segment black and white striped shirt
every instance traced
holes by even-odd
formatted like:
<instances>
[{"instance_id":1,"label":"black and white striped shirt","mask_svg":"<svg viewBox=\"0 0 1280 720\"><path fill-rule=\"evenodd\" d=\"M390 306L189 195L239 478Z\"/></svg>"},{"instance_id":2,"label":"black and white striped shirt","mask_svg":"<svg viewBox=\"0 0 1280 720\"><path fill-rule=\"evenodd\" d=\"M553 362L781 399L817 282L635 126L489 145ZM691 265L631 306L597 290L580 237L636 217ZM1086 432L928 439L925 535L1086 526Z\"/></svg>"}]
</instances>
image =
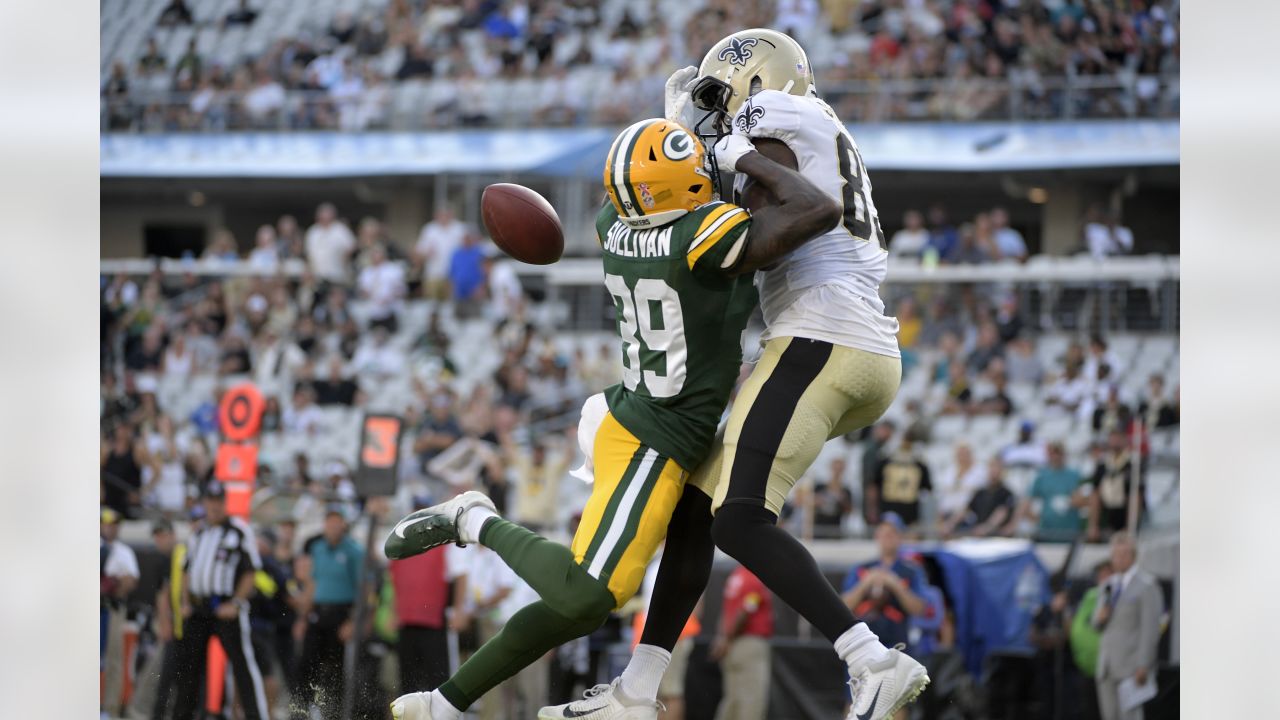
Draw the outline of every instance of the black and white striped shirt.
<instances>
[{"instance_id":1,"label":"black and white striped shirt","mask_svg":"<svg viewBox=\"0 0 1280 720\"><path fill-rule=\"evenodd\" d=\"M258 571L262 566L255 537L251 528L242 519L231 517L218 524L204 528L190 540L186 563L189 592L195 598L203 599L215 596L226 598L234 594L237 581L244 573Z\"/></svg>"}]
</instances>

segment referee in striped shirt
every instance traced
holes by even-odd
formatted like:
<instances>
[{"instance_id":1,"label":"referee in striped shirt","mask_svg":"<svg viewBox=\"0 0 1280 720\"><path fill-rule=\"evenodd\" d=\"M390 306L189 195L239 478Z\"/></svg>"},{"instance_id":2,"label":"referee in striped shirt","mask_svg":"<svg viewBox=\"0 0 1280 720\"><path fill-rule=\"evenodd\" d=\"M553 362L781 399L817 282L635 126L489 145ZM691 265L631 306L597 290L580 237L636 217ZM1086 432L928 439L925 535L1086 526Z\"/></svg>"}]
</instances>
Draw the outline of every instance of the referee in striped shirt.
<instances>
[{"instance_id":1,"label":"referee in striped shirt","mask_svg":"<svg viewBox=\"0 0 1280 720\"><path fill-rule=\"evenodd\" d=\"M178 649L174 718L178 720L191 720L197 711L206 670L207 648L211 637L218 638L231 667L237 691L247 720L269 720L263 680L251 645L248 602L254 590L255 572L262 567L253 531L245 522L226 514L225 490L221 482L213 481L206 486L203 501L206 514L205 526L188 541L183 584L184 633Z\"/></svg>"}]
</instances>

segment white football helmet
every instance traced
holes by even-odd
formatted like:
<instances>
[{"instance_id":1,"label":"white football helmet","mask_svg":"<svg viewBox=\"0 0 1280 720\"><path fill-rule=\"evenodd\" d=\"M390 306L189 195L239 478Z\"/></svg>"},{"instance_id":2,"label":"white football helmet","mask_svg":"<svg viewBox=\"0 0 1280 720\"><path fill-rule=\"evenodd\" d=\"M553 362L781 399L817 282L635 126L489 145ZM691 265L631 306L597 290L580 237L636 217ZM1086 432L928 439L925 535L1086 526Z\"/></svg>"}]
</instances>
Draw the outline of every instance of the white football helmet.
<instances>
[{"instance_id":1,"label":"white football helmet","mask_svg":"<svg viewBox=\"0 0 1280 720\"><path fill-rule=\"evenodd\" d=\"M698 70L698 77L691 90L691 99L696 108L709 112L718 132L729 132L728 123L748 97L761 90L768 89L800 96L817 95L811 66L804 50L794 39L783 33L768 29L756 28L738 32L721 39L706 54Z\"/></svg>"}]
</instances>

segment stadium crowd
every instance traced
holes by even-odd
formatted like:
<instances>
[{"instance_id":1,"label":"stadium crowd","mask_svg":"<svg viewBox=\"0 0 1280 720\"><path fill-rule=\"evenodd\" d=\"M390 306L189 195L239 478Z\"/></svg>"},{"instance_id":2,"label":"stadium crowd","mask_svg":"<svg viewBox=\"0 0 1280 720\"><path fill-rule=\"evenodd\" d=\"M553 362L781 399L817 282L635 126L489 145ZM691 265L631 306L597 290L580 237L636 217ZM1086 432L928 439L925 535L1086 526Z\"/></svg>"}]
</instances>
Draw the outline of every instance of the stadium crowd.
<instances>
[{"instance_id":1,"label":"stadium crowd","mask_svg":"<svg viewBox=\"0 0 1280 720\"><path fill-rule=\"evenodd\" d=\"M104 37L126 37L103 56L103 129L155 131L246 129L366 129L480 126L518 122L523 125L616 124L656 112L668 72L699 61L703 52L729 28L769 27L791 33L807 47L823 94L845 120L930 119L970 120L1008 117L1014 103L1019 117L1176 115L1179 57L1178 0L1143 0L1118 5L1100 0L775 0L624 3L580 0L459 0L428 3L418 0L364 3L359 12L335 9L276 30L291 3L240 3L228 13L215 4L177 0L138 19L153 28L148 37L108 32L115 12L103 9ZM239 41L246 32L259 39L249 48Z\"/></svg>"},{"instance_id":2,"label":"stadium crowd","mask_svg":"<svg viewBox=\"0 0 1280 720\"><path fill-rule=\"evenodd\" d=\"M202 522L219 437L216 416L219 393L231 382L251 378L266 394L262 459L252 518L265 568L279 594L256 601L256 645L273 700L285 689L298 700L335 707L340 643L350 632L352 593L327 568L339 552L360 555L349 529L372 512L386 519L476 486L489 492L504 515L567 539L587 490L567 472L581 460L574 434L581 401L620 379L616 351L606 334L567 344L540 322L518 279L478 231L441 207L411 247L393 242L375 217L351 224L326 202L309 225L287 215L259 228L247 253L226 230L215 234L204 256L213 262L239 260L264 272L255 276L102 276L101 281L101 492L104 529L126 519L154 521L163 555L175 521ZM1118 353L1103 335L1064 343L1050 354L1038 324L1006 287L907 287L889 296L900 323L905 376L925 379L885 421L856 436L834 441L786 509L786 520L797 534L830 537L886 535L885 524L904 537L1025 536L1049 541L1102 540L1126 527L1129 488L1167 448L1150 438L1178 425L1177 383L1157 373L1134 385L1134 352ZM359 702L381 703L377 663L400 634L436 656L444 628L490 634L529 596L499 561L470 550L461 561L435 557L425 569L370 568L377 589L371 644L362 658ZM409 429L400 495L389 503L361 502L353 483L355 418L364 408L403 413ZM894 253L936 252L940 263L982 262L988 252L1025 258L1025 243L1015 242L997 209L956 230L938 216L918 242L919 218L910 218L889 244ZM151 636L154 662L162 665L168 632L156 629L158 580L122 581L115 546L104 538L104 618L133 618ZM560 678L560 698L589 683L578 649L570 648L502 691L534 708L544 700L549 677ZM418 618L396 593L431 594L440 613ZM469 574L471 590L441 601L450 580ZM306 263L299 277L274 273L290 257ZM856 585L878 579L851 573L849 603L862 604ZM138 564L152 574L171 565L155 558ZM1016 428L1016 437L996 444L997 428ZM430 682L437 676L405 676L401 683ZM1040 434L1039 424L1074 431ZM1135 443L1131 430L1140 418L1144 428Z\"/></svg>"}]
</instances>

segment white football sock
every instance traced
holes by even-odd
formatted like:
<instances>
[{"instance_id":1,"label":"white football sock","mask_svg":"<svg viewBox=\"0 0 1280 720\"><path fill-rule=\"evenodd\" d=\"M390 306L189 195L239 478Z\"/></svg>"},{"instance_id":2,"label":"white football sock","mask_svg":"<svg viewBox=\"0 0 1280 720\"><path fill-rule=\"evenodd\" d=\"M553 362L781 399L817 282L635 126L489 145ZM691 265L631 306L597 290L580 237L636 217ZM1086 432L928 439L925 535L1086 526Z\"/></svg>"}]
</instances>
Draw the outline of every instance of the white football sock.
<instances>
[{"instance_id":1,"label":"white football sock","mask_svg":"<svg viewBox=\"0 0 1280 720\"><path fill-rule=\"evenodd\" d=\"M671 660L671 653L659 647L646 644L638 644L631 659L621 675L620 689L627 698L652 702L656 701L660 683Z\"/></svg>"},{"instance_id":2,"label":"white football sock","mask_svg":"<svg viewBox=\"0 0 1280 720\"><path fill-rule=\"evenodd\" d=\"M840 636L834 644L835 651L848 664L851 675L855 675L863 669L867 664L879 661L886 657L888 650L865 623L859 622Z\"/></svg>"},{"instance_id":3,"label":"white football sock","mask_svg":"<svg viewBox=\"0 0 1280 720\"><path fill-rule=\"evenodd\" d=\"M464 544L479 544L480 535L484 524L488 519L499 517L486 507L476 505L464 511L460 520L458 529L460 541Z\"/></svg>"},{"instance_id":4,"label":"white football sock","mask_svg":"<svg viewBox=\"0 0 1280 720\"><path fill-rule=\"evenodd\" d=\"M432 720L460 720L464 711L454 708L438 689L430 692L429 707L432 714Z\"/></svg>"}]
</instances>

